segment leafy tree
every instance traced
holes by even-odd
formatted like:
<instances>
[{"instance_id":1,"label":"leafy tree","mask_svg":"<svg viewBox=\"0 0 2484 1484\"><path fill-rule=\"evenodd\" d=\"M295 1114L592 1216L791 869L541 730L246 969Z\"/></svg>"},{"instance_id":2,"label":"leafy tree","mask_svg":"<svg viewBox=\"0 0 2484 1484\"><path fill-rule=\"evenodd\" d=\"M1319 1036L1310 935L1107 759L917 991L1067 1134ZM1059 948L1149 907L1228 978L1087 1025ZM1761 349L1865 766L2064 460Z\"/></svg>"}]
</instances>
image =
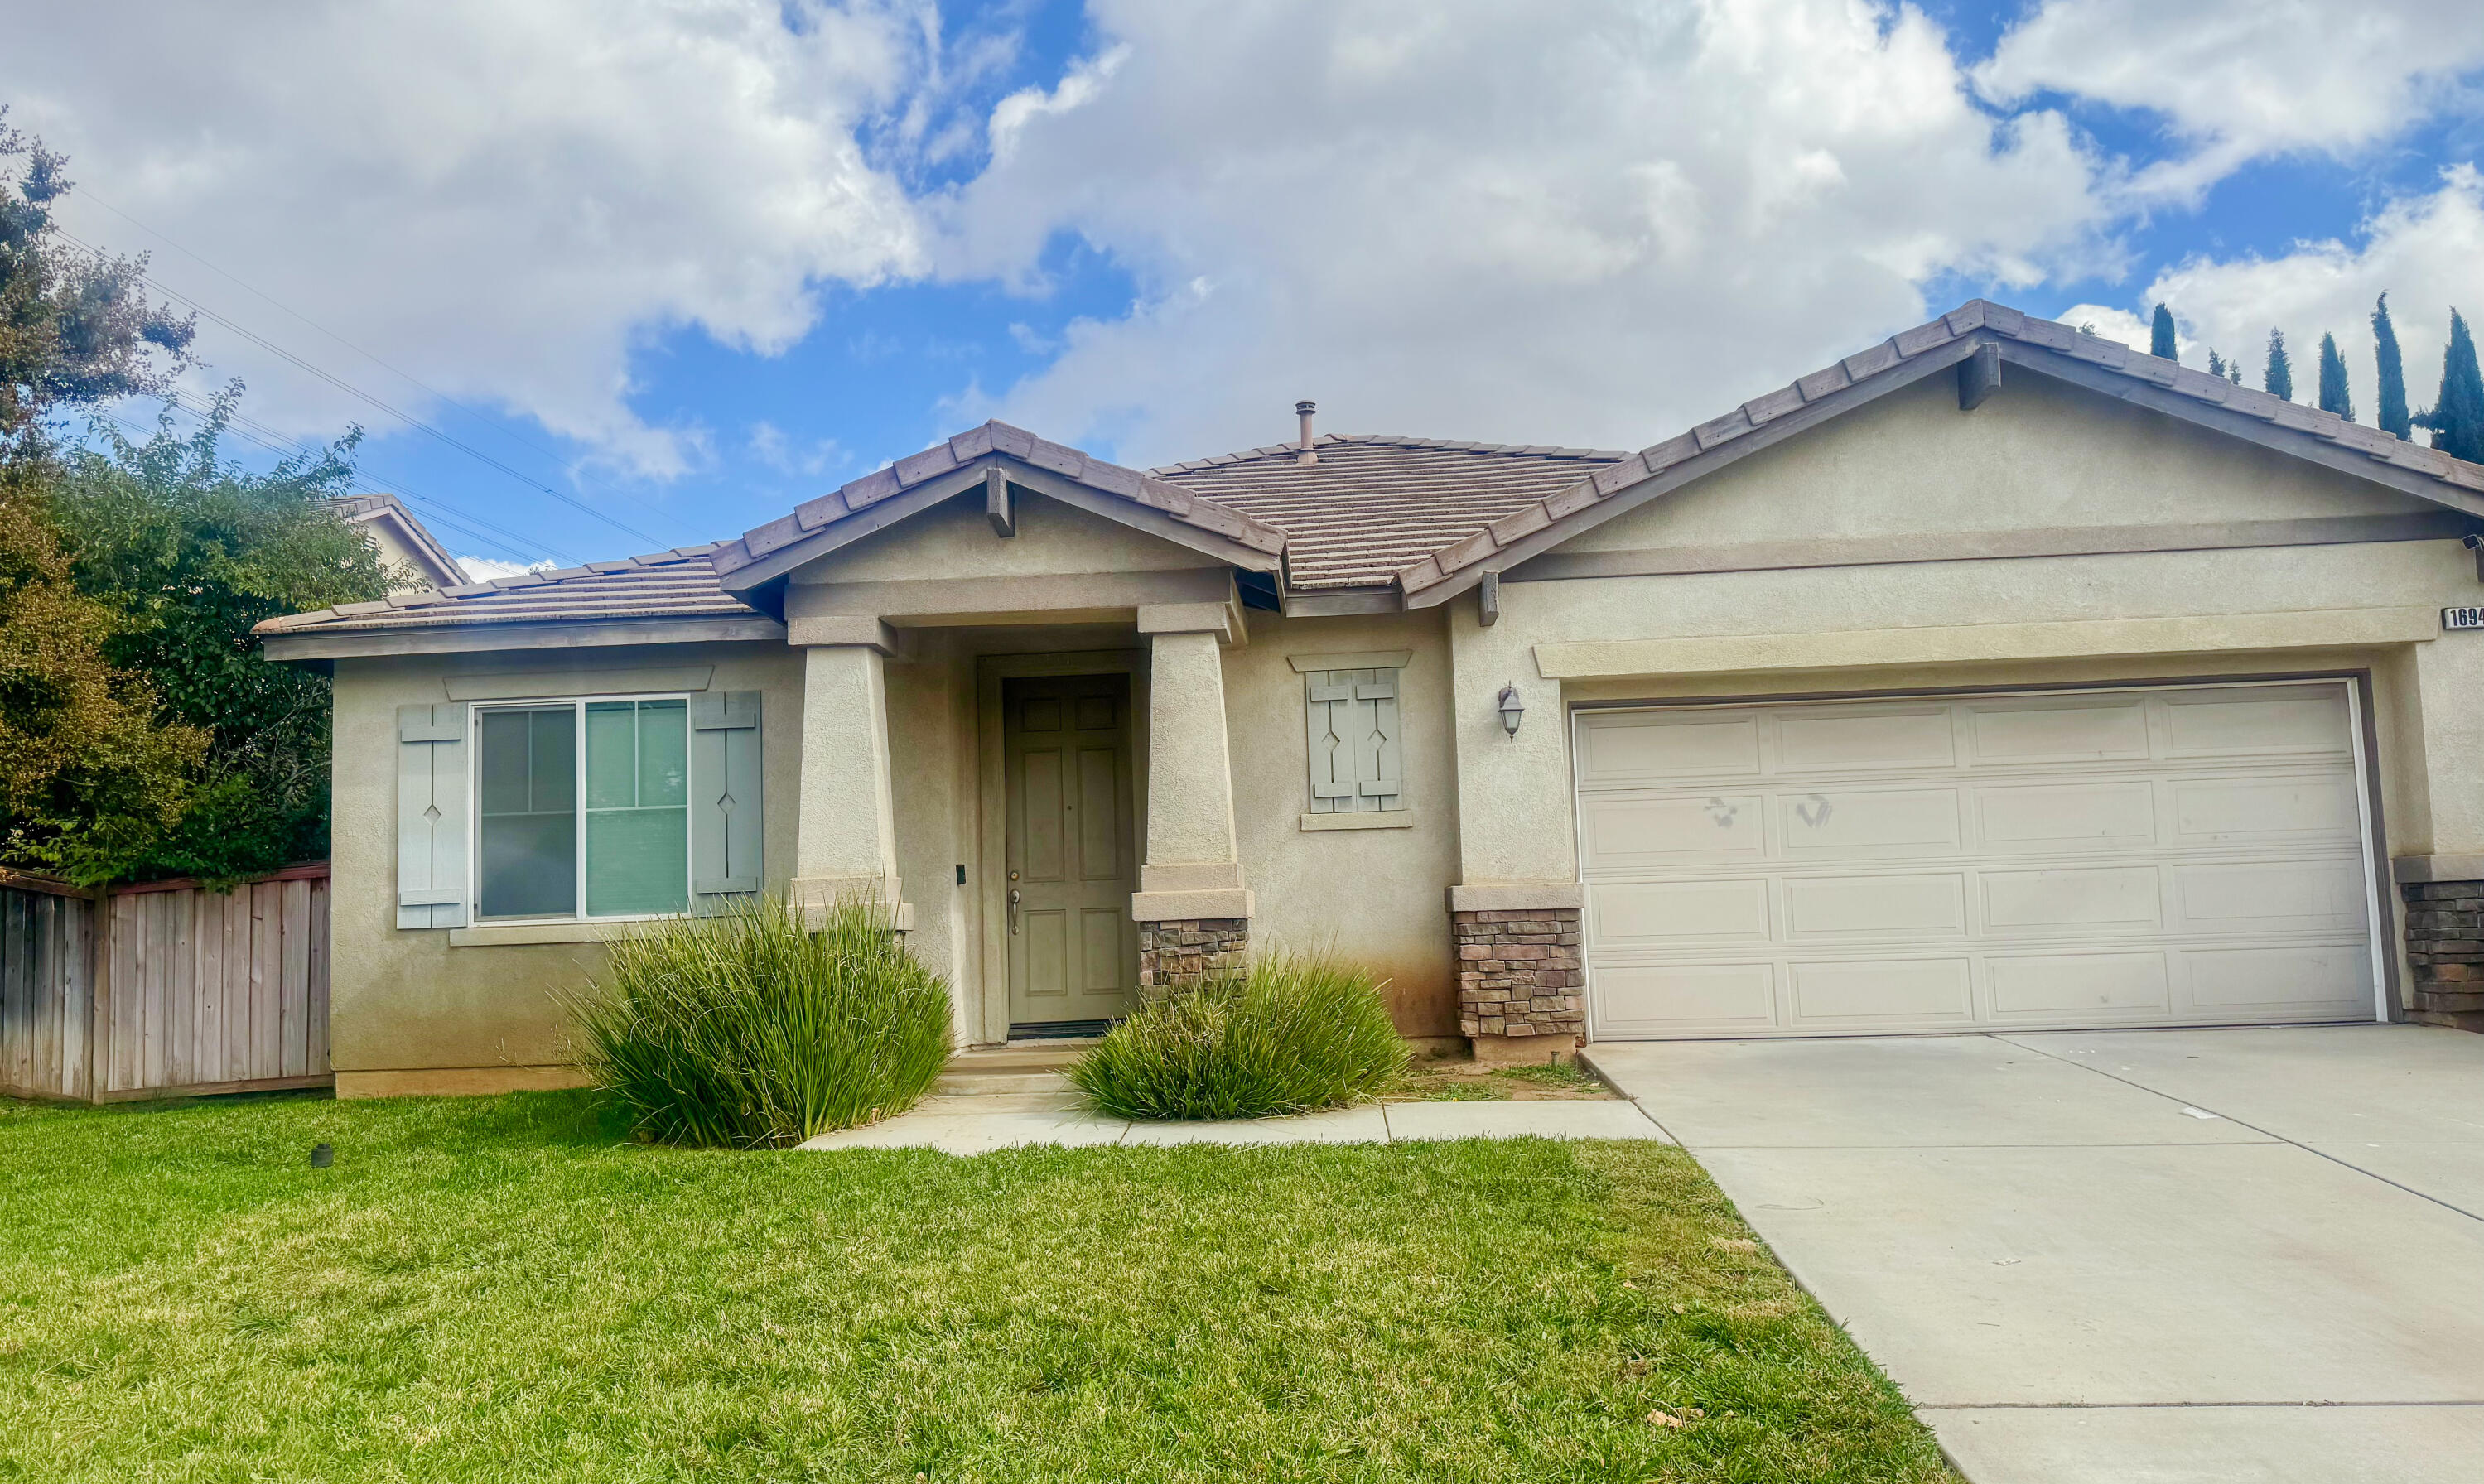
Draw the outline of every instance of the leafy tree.
<instances>
[{"instance_id":1,"label":"leafy tree","mask_svg":"<svg viewBox=\"0 0 2484 1484\"><path fill-rule=\"evenodd\" d=\"M2318 373L2318 405L2321 409L2352 421L2355 416L2350 393L2347 368L2333 335L2324 333L2320 344Z\"/></svg>"},{"instance_id":2,"label":"leafy tree","mask_svg":"<svg viewBox=\"0 0 2484 1484\"><path fill-rule=\"evenodd\" d=\"M2224 377L2228 372L2228 365L2219 352L2212 348L2208 351L2208 369L2211 376Z\"/></svg>"},{"instance_id":3,"label":"leafy tree","mask_svg":"<svg viewBox=\"0 0 2484 1484\"><path fill-rule=\"evenodd\" d=\"M2412 425L2407 396L2402 355L2384 293L2379 299L2370 320L2375 336L2378 377L2377 425L2384 431L2401 439L2412 439Z\"/></svg>"},{"instance_id":4,"label":"leafy tree","mask_svg":"<svg viewBox=\"0 0 2484 1484\"><path fill-rule=\"evenodd\" d=\"M166 723L202 732L210 740L189 803L169 832L132 865L140 874L230 880L327 853L331 691L327 677L264 661L251 628L269 616L386 596L392 580L370 545L326 503L350 490L357 432L317 455L300 454L257 474L220 457L218 443L240 391L236 384L215 400L200 429L185 439L173 432L168 413L151 437L135 443L98 421L90 446L68 457L61 502L81 588L118 609L121 622L104 650L115 663L152 682Z\"/></svg>"},{"instance_id":5,"label":"leafy tree","mask_svg":"<svg viewBox=\"0 0 2484 1484\"><path fill-rule=\"evenodd\" d=\"M2241 365L2238 360L2228 364L2227 370L2228 379L2232 385L2239 386L2243 384L2243 374Z\"/></svg>"},{"instance_id":6,"label":"leafy tree","mask_svg":"<svg viewBox=\"0 0 2484 1484\"><path fill-rule=\"evenodd\" d=\"M2265 391L2290 401L2293 393L2291 365L2282 330L2273 329L2269 337L2263 382Z\"/></svg>"},{"instance_id":7,"label":"leafy tree","mask_svg":"<svg viewBox=\"0 0 2484 1484\"><path fill-rule=\"evenodd\" d=\"M2151 356L2167 360L2178 360L2178 347L2175 324L2168 307L2160 302L2154 306L2151 327Z\"/></svg>"},{"instance_id":8,"label":"leafy tree","mask_svg":"<svg viewBox=\"0 0 2484 1484\"><path fill-rule=\"evenodd\" d=\"M2460 459L2484 463L2484 372L2480 372L2475 345L2464 319L2453 308L2441 389L2434 407L2411 420L2433 431L2432 446Z\"/></svg>"},{"instance_id":9,"label":"leafy tree","mask_svg":"<svg viewBox=\"0 0 2484 1484\"><path fill-rule=\"evenodd\" d=\"M52 221L52 204L70 188L61 158L6 125L0 109L0 859L53 870L86 884L119 876L178 819L208 739L195 727L162 724L155 693L144 677L113 664L107 651L122 631L121 611L79 588L56 509L64 469L56 446L56 414L164 389L185 364L191 327L144 298L142 259L96 259L63 243Z\"/></svg>"}]
</instances>

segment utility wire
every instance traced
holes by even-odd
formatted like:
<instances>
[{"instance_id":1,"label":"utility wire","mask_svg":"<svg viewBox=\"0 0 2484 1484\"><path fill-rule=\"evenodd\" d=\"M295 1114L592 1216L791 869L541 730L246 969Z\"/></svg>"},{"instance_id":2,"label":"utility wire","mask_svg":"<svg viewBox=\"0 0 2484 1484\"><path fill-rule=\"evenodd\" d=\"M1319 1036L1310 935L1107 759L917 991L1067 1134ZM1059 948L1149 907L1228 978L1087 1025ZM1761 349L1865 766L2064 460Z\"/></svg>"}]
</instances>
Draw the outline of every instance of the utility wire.
<instances>
[{"instance_id":1,"label":"utility wire","mask_svg":"<svg viewBox=\"0 0 2484 1484\"><path fill-rule=\"evenodd\" d=\"M653 547L662 547L662 540L531 477L465 442L319 367L192 298L150 278L145 280L150 287L311 375L505 474L523 484ZM108 254L63 229L57 229L67 240L102 260L109 260Z\"/></svg>"}]
</instances>

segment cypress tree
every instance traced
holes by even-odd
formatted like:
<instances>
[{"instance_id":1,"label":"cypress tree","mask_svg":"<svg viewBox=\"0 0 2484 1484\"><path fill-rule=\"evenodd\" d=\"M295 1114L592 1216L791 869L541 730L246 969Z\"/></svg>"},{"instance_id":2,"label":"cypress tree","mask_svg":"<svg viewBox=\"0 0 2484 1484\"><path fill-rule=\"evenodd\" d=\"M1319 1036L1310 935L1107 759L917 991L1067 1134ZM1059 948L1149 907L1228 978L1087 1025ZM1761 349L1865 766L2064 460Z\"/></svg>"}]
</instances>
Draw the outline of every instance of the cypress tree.
<instances>
[{"instance_id":1,"label":"cypress tree","mask_svg":"<svg viewBox=\"0 0 2484 1484\"><path fill-rule=\"evenodd\" d=\"M2406 392L2402 355L2388 308L2386 294L2381 295L2370 319L2375 336L2378 375L2378 425L2384 431L2401 439L2412 439L2412 425Z\"/></svg>"},{"instance_id":2,"label":"cypress tree","mask_svg":"<svg viewBox=\"0 0 2484 1484\"><path fill-rule=\"evenodd\" d=\"M2332 335L2324 333L2320 345L2318 378L2318 405L2323 411L2335 414L2350 421L2355 418L2349 387L2347 367Z\"/></svg>"},{"instance_id":3,"label":"cypress tree","mask_svg":"<svg viewBox=\"0 0 2484 1484\"><path fill-rule=\"evenodd\" d=\"M2243 385L2243 374L2239 360L2228 363L2227 373L2228 381L2235 386Z\"/></svg>"},{"instance_id":4,"label":"cypress tree","mask_svg":"<svg viewBox=\"0 0 2484 1484\"><path fill-rule=\"evenodd\" d=\"M2208 351L2208 370L2211 375L2222 378L2227 375L2227 364L2219 352L2212 348Z\"/></svg>"},{"instance_id":5,"label":"cypress tree","mask_svg":"<svg viewBox=\"0 0 2484 1484\"><path fill-rule=\"evenodd\" d=\"M2152 319L2150 355L2170 361L2178 359L2177 336L2174 319L2167 306L2161 302L2155 305Z\"/></svg>"},{"instance_id":6,"label":"cypress tree","mask_svg":"<svg viewBox=\"0 0 2484 1484\"><path fill-rule=\"evenodd\" d=\"M2432 446L2452 456L2484 464L2484 371L2480 371L2474 342L2463 317L2453 309L2440 393L2434 408L2411 420L2433 431Z\"/></svg>"},{"instance_id":7,"label":"cypress tree","mask_svg":"<svg viewBox=\"0 0 2484 1484\"><path fill-rule=\"evenodd\" d=\"M2290 362L2282 330L2273 329L2269 337L2264 375L2264 391L2284 399L2291 400L2293 390Z\"/></svg>"}]
</instances>

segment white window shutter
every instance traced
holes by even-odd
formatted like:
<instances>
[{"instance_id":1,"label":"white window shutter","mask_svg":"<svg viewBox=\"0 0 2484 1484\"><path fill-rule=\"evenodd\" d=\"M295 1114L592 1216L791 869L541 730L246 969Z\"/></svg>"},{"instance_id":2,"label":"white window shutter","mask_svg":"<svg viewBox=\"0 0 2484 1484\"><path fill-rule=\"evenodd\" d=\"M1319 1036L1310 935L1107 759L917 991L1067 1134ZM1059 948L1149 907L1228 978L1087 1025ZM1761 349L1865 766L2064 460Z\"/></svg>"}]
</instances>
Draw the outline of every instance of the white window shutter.
<instances>
[{"instance_id":1,"label":"white window shutter","mask_svg":"<svg viewBox=\"0 0 2484 1484\"><path fill-rule=\"evenodd\" d=\"M1311 813L1322 814L1354 809L1356 795L1352 741L1352 687L1349 672L1307 671L1307 722Z\"/></svg>"},{"instance_id":2,"label":"white window shutter","mask_svg":"<svg viewBox=\"0 0 2484 1484\"><path fill-rule=\"evenodd\" d=\"M398 710L396 927L403 929L465 927L469 920L469 871L466 742L468 707L460 703L402 705Z\"/></svg>"},{"instance_id":3,"label":"white window shutter","mask_svg":"<svg viewBox=\"0 0 2484 1484\"><path fill-rule=\"evenodd\" d=\"M1360 672L1356 689L1356 708L1362 735L1357 751L1357 789L1366 807L1385 810L1402 808L1402 760L1399 732L1398 671L1391 669Z\"/></svg>"},{"instance_id":4,"label":"white window shutter","mask_svg":"<svg viewBox=\"0 0 2484 1484\"><path fill-rule=\"evenodd\" d=\"M730 897L760 891L763 877L764 783L760 691L699 693L690 697L691 879L692 912L707 915L722 908Z\"/></svg>"}]
</instances>

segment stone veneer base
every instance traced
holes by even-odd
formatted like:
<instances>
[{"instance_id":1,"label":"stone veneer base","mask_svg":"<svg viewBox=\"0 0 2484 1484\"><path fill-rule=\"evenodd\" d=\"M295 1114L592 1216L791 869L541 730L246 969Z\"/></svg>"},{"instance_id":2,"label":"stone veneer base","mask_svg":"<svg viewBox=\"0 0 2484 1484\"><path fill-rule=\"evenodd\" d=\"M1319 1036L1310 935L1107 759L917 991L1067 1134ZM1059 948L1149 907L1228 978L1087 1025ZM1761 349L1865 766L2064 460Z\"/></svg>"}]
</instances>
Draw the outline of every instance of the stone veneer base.
<instances>
[{"instance_id":1,"label":"stone veneer base","mask_svg":"<svg viewBox=\"0 0 2484 1484\"><path fill-rule=\"evenodd\" d=\"M1584 1019L1580 911L1573 906L1452 911L1462 1033L1477 1040L1478 1055L1492 1049L1485 1039L1542 1041L1543 1037L1572 1047L1584 1042ZM1543 1051L1523 1054L1523 1060L1543 1061Z\"/></svg>"},{"instance_id":2,"label":"stone veneer base","mask_svg":"<svg viewBox=\"0 0 2484 1484\"><path fill-rule=\"evenodd\" d=\"M1241 966L1246 955L1250 918L1140 921L1140 993L1144 998L1198 986L1213 973Z\"/></svg>"},{"instance_id":3,"label":"stone veneer base","mask_svg":"<svg viewBox=\"0 0 2484 1484\"><path fill-rule=\"evenodd\" d=\"M2414 1021L2484 1032L2484 880L2410 882L2400 886L2406 905L2405 937L2411 975L2407 996L2408 1018Z\"/></svg>"}]
</instances>

